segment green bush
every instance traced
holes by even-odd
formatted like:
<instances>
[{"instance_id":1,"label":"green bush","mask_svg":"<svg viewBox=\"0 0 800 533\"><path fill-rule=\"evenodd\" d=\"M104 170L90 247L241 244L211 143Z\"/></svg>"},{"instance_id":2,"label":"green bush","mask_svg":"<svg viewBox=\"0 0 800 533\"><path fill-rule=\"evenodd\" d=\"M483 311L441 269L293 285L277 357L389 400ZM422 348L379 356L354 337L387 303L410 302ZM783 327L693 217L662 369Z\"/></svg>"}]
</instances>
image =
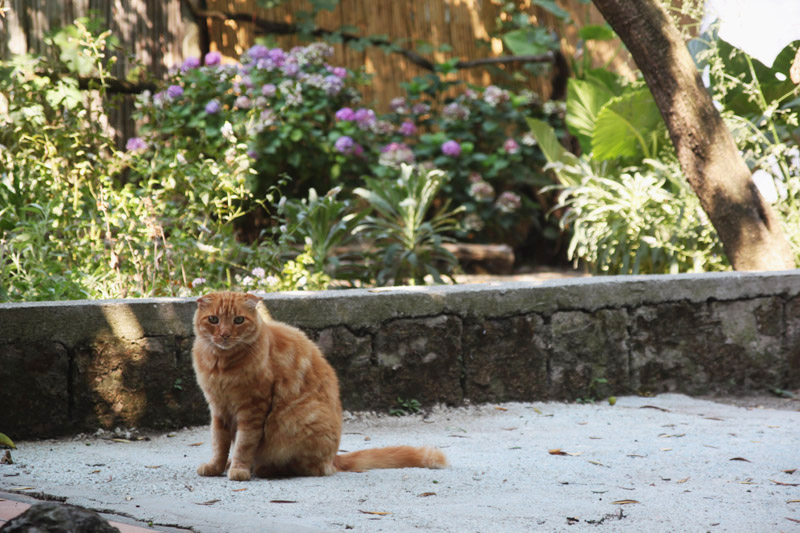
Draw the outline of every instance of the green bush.
<instances>
[{"instance_id":1,"label":"green bush","mask_svg":"<svg viewBox=\"0 0 800 533\"><path fill-rule=\"evenodd\" d=\"M251 173L246 147L232 137L225 140L223 157L217 159L194 157L187 159L178 151L159 150L160 157L146 157L147 147L142 139L129 140L127 152L120 152L101 126L106 111L96 103L105 97L105 85L97 84L95 93L81 94L76 76L90 74L102 80L106 75L105 52L110 40L108 32L94 34L88 24L81 21L53 37L51 43L58 46L60 61L54 64L45 59L18 58L0 68L0 91L10 112L0 118L0 300L76 299L188 294L199 291L204 277L210 287L230 286L233 271L251 263L270 263L277 268L279 252L273 247L248 247L236 241L234 221L245 213L246 205L255 199L246 184ZM45 75L38 72L66 73Z\"/></svg>"}]
</instances>

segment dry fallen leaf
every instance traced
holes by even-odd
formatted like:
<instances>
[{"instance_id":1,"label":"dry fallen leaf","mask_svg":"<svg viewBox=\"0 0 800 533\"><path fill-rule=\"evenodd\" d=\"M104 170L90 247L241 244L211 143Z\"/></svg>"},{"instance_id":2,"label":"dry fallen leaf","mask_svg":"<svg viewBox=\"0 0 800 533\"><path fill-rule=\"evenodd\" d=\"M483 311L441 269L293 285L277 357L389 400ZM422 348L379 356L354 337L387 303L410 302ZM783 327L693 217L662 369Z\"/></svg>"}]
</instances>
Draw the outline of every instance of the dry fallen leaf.
<instances>
[{"instance_id":1,"label":"dry fallen leaf","mask_svg":"<svg viewBox=\"0 0 800 533\"><path fill-rule=\"evenodd\" d=\"M364 513L362 514L378 515L383 516L392 514L390 512L386 512L370 511L359 510L359 512Z\"/></svg>"},{"instance_id":2,"label":"dry fallen leaf","mask_svg":"<svg viewBox=\"0 0 800 533\"><path fill-rule=\"evenodd\" d=\"M588 462L591 464L603 467L607 466L599 462L590 460Z\"/></svg>"},{"instance_id":3,"label":"dry fallen leaf","mask_svg":"<svg viewBox=\"0 0 800 533\"><path fill-rule=\"evenodd\" d=\"M793 474L798 470L796 469L787 469L789 470L784 470L781 472L792 475Z\"/></svg>"},{"instance_id":4,"label":"dry fallen leaf","mask_svg":"<svg viewBox=\"0 0 800 533\"><path fill-rule=\"evenodd\" d=\"M788 483L772 480L771 479L769 480L777 485L784 486L790 486L795 487L800 486L800 483Z\"/></svg>"},{"instance_id":5,"label":"dry fallen leaf","mask_svg":"<svg viewBox=\"0 0 800 533\"><path fill-rule=\"evenodd\" d=\"M680 480L676 481L676 483L681 483L679 484L685 483L691 478L687 477Z\"/></svg>"},{"instance_id":6,"label":"dry fallen leaf","mask_svg":"<svg viewBox=\"0 0 800 533\"><path fill-rule=\"evenodd\" d=\"M425 492L420 494L419 493L418 497L427 497L436 495L436 493L434 492Z\"/></svg>"},{"instance_id":7,"label":"dry fallen leaf","mask_svg":"<svg viewBox=\"0 0 800 533\"><path fill-rule=\"evenodd\" d=\"M503 430L508 431L512 431L517 429L517 427L509 427L507 428L500 428Z\"/></svg>"},{"instance_id":8,"label":"dry fallen leaf","mask_svg":"<svg viewBox=\"0 0 800 533\"><path fill-rule=\"evenodd\" d=\"M193 443L187 445L189 446L200 446L204 444L203 442L196 442L198 443Z\"/></svg>"},{"instance_id":9,"label":"dry fallen leaf","mask_svg":"<svg viewBox=\"0 0 800 533\"><path fill-rule=\"evenodd\" d=\"M285 504L292 504L297 503L297 501L287 500L270 500L270 503Z\"/></svg>"},{"instance_id":10,"label":"dry fallen leaf","mask_svg":"<svg viewBox=\"0 0 800 533\"><path fill-rule=\"evenodd\" d=\"M643 405L645 406L641 406L640 409L653 409L658 410L664 412L671 412L667 409L652 405Z\"/></svg>"},{"instance_id":11,"label":"dry fallen leaf","mask_svg":"<svg viewBox=\"0 0 800 533\"><path fill-rule=\"evenodd\" d=\"M737 461L752 462L747 459L742 457L735 457L728 460L733 461Z\"/></svg>"},{"instance_id":12,"label":"dry fallen leaf","mask_svg":"<svg viewBox=\"0 0 800 533\"><path fill-rule=\"evenodd\" d=\"M245 491L247 490L246 486L245 488L240 488L231 490L234 492L240 492Z\"/></svg>"},{"instance_id":13,"label":"dry fallen leaf","mask_svg":"<svg viewBox=\"0 0 800 533\"><path fill-rule=\"evenodd\" d=\"M198 505L204 505L209 506L214 504L220 501L219 499L212 499L214 500L205 501L207 502L198 503Z\"/></svg>"},{"instance_id":14,"label":"dry fallen leaf","mask_svg":"<svg viewBox=\"0 0 800 533\"><path fill-rule=\"evenodd\" d=\"M660 448L660 451L671 451L674 449L672 448Z\"/></svg>"},{"instance_id":15,"label":"dry fallen leaf","mask_svg":"<svg viewBox=\"0 0 800 533\"><path fill-rule=\"evenodd\" d=\"M122 443L131 443L132 441L128 439L120 438L115 438L111 439L113 442Z\"/></svg>"},{"instance_id":16,"label":"dry fallen leaf","mask_svg":"<svg viewBox=\"0 0 800 533\"><path fill-rule=\"evenodd\" d=\"M33 490L35 489L35 487L25 486L23 487L12 487L8 490L14 491Z\"/></svg>"},{"instance_id":17,"label":"dry fallen leaf","mask_svg":"<svg viewBox=\"0 0 800 533\"><path fill-rule=\"evenodd\" d=\"M494 409L496 410L503 411L508 411L508 409L503 407L496 406Z\"/></svg>"},{"instance_id":18,"label":"dry fallen leaf","mask_svg":"<svg viewBox=\"0 0 800 533\"><path fill-rule=\"evenodd\" d=\"M640 503L639 501L630 499L625 499L623 500L619 500L612 502L612 504L619 505L636 504Z\"/></svg>"},{"instance_id":19,"label":"dry fallen leaf","mask_svg":"<svg viewBox=\"0 0 800 533\"><path fill-rule=\"evenodd\" d=\"M152 469L156 469L161 467L163 465L145 465L145 468Z\"/></svg>"},{"instance_id":20,"label":"dry fallen leaf","mask_svg":"<svg viewBox=\"0 0 800 533\"><path fill-rule=\"evenodd\" d=\"M796 523L799 523L800 525L800 519L796 519L788 517L786 517L786 519Z\"/></svg>"},{"instance_id":21,"label":"dry fallen leaf","mask_svg":"<svg viewBox=\"0 0 800 533\"><path fill-rule=\"evenodd\" d=\"M552 449L548 450L548 453L552 455L569 456L579 456L583 454L585 452L566 452L559 448L557 449Z\"/></svg>"}]
</instances>

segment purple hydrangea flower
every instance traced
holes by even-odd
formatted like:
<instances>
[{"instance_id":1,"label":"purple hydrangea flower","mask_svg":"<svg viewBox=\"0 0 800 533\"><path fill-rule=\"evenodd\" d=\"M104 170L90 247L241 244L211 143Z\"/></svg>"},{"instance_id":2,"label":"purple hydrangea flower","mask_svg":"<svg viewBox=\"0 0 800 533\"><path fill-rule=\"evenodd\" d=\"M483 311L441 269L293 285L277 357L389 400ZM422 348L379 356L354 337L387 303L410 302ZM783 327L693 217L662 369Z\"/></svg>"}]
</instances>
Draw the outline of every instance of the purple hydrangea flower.
<instances>
[{"instance_id":1,"label":"purple hydrangea flower","mask_svg":"<svg viewBox=\"0 0 800 533\"><path fill-rule=\"evenodd\" d=\"M182 87L178 85L170 85L166 91L168 97L173 100L179 98L183 95L184 91Z\"/></svg>"},{"instance_id":2,"label":"purple hydrangea flower","mask_svg":"<svg viewBox=\"0 0 800 533\"><path fill-rule=\"evenodd\" d=\"M353 110L349 107L345 107L338 110L335 115L336 120L343 121L351 121L355 119L355 114Z\"/></svg>"},{"instance_id":3,"label":"purple hydrangea flower","mask_svg":"<svg viewBox=\"0 0 800 533\"><path fill-rule=\"evenodd\" d=\"M341 136L335 141L334 148L341 153L349 153L354 149L355 143L351 136Z\"/></svg>"},{"instance_id":4,"label":"purple hydrangea flower","mask_svg":"<svg viewBox=\"0 0 800 533\"><path fill-rule=\"evenodd\" d=\"M411 136L413 135L418 131L414 123L410 121L405 121L399 126L399 131L402 135L407 136Z\"/></svg>"},{"instance_id":5,"label":"purple hydrangea flower","mask_svg":"<svg viewBox=\"0 0 800 533\"><path fill-rule=\"evenodd\" d=\"M269 49L268 58L278 66L280 66L286 60L286 55L284 51L280 48L274 48L270 50Z\"/></svg>"},{"instance_id":6,"label":"purple hydrangea flower","mask_svg":"<svg viewBox=\"0 0 800 533\"><path fill-rule=\"evenodd\" d=\"M488 183L483 180L471 183L469 191L469 194L479 201L490 201L494 199L495 193L494 188Z\"/></svg>"},{"instance_id":7,"label":"purple hydrangea flower","mask_svg":"<svg viewBox=\"0 0 800 533\"><path fill-rule=\"evenodd\" d=\"M425 103L416 103L412 108L412 113L419 115L423 115L429 112L430 110L430 105L429 105Z\"/></svg>"},{"instance_id":8,"label":"purple hydrangea flower","mask_svg":"<svg viewBox=\"0 0 800 533\"><path fill-rule=\"evenodd\" d=\"M448 140L441 145L441 150L443 154L453 157L458 157L461 152L461 146L457 141L453 140Z\"/></svg>"},{"instance_id":9,"label":"purple hydrangea flower","mask_svg":"<svg viewBox=\"0 0 800 533\"><path fill-rule=\"evenodd\" d=\"M194 69L200 67L200 59L196 57L190 57L185 59L182 65L181 70L184 72L188 70Z\"/></svg>"},{"instance_id":10,"label":"purple hydrangea flower","mask_svg":"<svg viewBox=\"0 0 800 533\"><path fill-rule=\"evenodd\" d=\"M261 91L262 95L266 97L273 97L276 93L276 86L273 84L269 83L262 86Z\"/></svg>"},{"instance_id":11,"label":"purple hydrangea flower","mask_svg":"<svg viewBox=\"0 0 800 533\"><path fill-rule=\"evenodd\" d=\"M257 60L267 58L269 53L269 48L259 44L256 44L248 50L248 54L252 60Z\"/></svg>"},{"instance_id":12,"label":"purple hydrangea flower","mask_svg":"<svg viewBox=\"0 0 800 533\"><path fill-rule=\"evenodd\" d=\"M500 211L508 213L514 212L521 207L522 201L519 195L510 191L504 191L498 198L496 202L496 206Z\"/></svg>"},{"instance_id":13,"label":"purple hydrangea flower","mask_svg":"<svg viewBox=\"0 0 800 533\"><path fill-rule=\"evenodd\" d=\"M358 144L349 136L343 136L338 138L336 142L334 143L334 147L337 151L346 155L350 155L353 154L358 156L363 153L363 148Z\"/></svg>"},{"instance_id":14,"label":"purple hydrangea flower","mask_svg":"<svg viewBox=\"0 0 800 533\"><path fill-rule=\"evenodd\" d=\"M325 90L326 94L333 96L337 94L341 91L343 87L343 83L342 78L335 75L330 75L325 77L322 84L322 88Z\"/></svg>"},{"instance_id":15,"label":"purple hydrangea flower","mask_svg":"<svg viewBox=\"0 0 800 533\"><path fill-rule=\"evenodd\" d=\"M507 138L503 146L504 151L509 154L516 154L520 148L518 143L512 138Z\"/></svg>"},{"instance_id":16,"label":"purple hydrangea flower","mask_svg":"<svg viewBox=\"0 0 800 533\"><path fill-rule=\"evenodd\" d=\"M221 106L218 100L214 99L206 103L205 109L205 113L210 115L218 113L221 109Z\"/></svg>"},{"instance_id":17,"label":"purple hydrangea flower","mask_svg":"<svg viewBox=\"0 0 800 533\"><path fill-rule=\"evenodd\" d=\"M221 63L222 56L218 51L213 51L206 54L204 60L205 58L205 66L215 66Z\"/></svg>"},{"instance_id":18,"label":"purple hydrangea flower","mask_svg":"<svg viewBox=\"0 0 800 533\"><path fill-rule=\"evenodd\" d=\"M469 118L470 114L470 110L466 107L462 105L457 102L453 102L444 106L442 113L444 117L453 120L465 120Z\"/></svg>"},{"instance_id":19,"label":"purple hydrangea flower","mask_svg":"<svg viewBox=\"0 0 800 533\"><path fill-rule=\"evenodd\" d=\"M247 96L244 95L237 97L234 103L234 107L241 109L249 109L252 105L250 100Z\"/></svg>"},{"instance_id":20,"label":"purple hydrangea flower","mask_svg":"<svg viewBox=\"0 0 800 533\"><path fill-rule=\"evenodd\" d=\"M376 120L376 116L374 111L370 109L364 108L360 108L355 111L354 118L358 124L360 128L365 129L373 125Z\"/></svg>"},{"instance_id":21,"label":"purple hydrangea flower","mask_svg":"<svg viewBox=\"0 0 800 533\"><path fill-rule=\"evenodd\" d=\"M332 71L334 75L341 79L343 79L347 77L347 70L343 67L334 67Z\"/></svg>"},{"instance_id":22,"label":"purple hydrangea flower","mask_svg":"<svg viewBox=\"0 0 800 533\"><path fill-rule=\"evenodd\" d=\"M397 167L401 163L412 164L415 160L415 155L408 146L403 143L392 142L382 148L379 163L385 166Z\"/></svg>"},{"instance_id":23,"label":"purple hydrangea flower","mask_svg":"<svg viewBox=\"0 0 800 533\"><path fill-rule=\"evenodd\" d=\"M393 112L403 114L408 113L407 103L404 97L397 97L390 100L390 108Z\"/></svg>"},{"instance_id":24,"label":"purple hydrangea flower","mask_svg":"<svg viewBox=\"0 0 800 533\"><path fill-rule=\"evenodd\" d=\"M126 147L126 151L136 151L143 150L147 149L147 143L142 139L138 137L132 137L127 140Z\"/></svg>"},{"instance_id":25,"label":"purple hydrangea flower","mask_svg":"<svg viewBox=\"0 0 800 533\"><path fill-rule=\"evenodd\" d=\"M298 64L294 62L287 62L289 61L283 63L280 67L281 71L283 72L285 76L290 77L294 77L299 73L300 68Z\"/></svg>"}]
</instances>

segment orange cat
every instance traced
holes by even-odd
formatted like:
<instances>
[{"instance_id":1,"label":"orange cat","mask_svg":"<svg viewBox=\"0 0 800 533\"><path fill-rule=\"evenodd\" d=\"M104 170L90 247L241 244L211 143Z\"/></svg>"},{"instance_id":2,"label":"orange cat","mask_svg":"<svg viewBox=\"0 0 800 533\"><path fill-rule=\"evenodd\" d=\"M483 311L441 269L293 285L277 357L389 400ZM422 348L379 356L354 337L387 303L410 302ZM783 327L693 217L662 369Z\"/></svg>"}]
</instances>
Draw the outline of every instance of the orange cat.
<instances>
[{"instance_id":1,"label":"orange cat","mask_svg":"<svg viewBox=\"0 0 800 533\"><path fill-rule=\"evenodd\" d=\"M213 456L210 462L200 466L197 471L200 476L220 476L227 470L229 480L249 480L252 472L261 477L312 476L330 475L338 471L360 471L375 468L393 468L416 467L441 468L448 465L444 454L436 448L401 446L372 449L337 455L341 433L341 408L337 376L315 344L296 328L276 321L262 319L257 309L260 299L254 295L220 291L200 297L194 319L193 363L198 382L210 407Z\"/></svg>"}]
</instances>

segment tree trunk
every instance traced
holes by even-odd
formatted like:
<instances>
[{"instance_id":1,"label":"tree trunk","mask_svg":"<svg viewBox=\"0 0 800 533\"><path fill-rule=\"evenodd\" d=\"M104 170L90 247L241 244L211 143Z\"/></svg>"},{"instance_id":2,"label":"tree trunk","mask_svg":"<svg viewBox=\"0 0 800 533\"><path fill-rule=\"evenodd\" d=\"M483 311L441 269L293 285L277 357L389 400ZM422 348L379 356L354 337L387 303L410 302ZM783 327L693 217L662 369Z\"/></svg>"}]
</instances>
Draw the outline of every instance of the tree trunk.
<instances>
[{"instance_id":1,"label":"tree trunk","mask_svg":"<svg viewBox=\"0 0 800 533\"><path fill-rule=\"evenodd\" d=\"M677 29L657 0L594 0L595 5L628 48L650 89L664 119L684 174L717 231L729 260L735 270L785 270L795 268L792 251L775 214L757 191L750 172L703 84L692 59Z\"/></svg>"}]
</instances>

